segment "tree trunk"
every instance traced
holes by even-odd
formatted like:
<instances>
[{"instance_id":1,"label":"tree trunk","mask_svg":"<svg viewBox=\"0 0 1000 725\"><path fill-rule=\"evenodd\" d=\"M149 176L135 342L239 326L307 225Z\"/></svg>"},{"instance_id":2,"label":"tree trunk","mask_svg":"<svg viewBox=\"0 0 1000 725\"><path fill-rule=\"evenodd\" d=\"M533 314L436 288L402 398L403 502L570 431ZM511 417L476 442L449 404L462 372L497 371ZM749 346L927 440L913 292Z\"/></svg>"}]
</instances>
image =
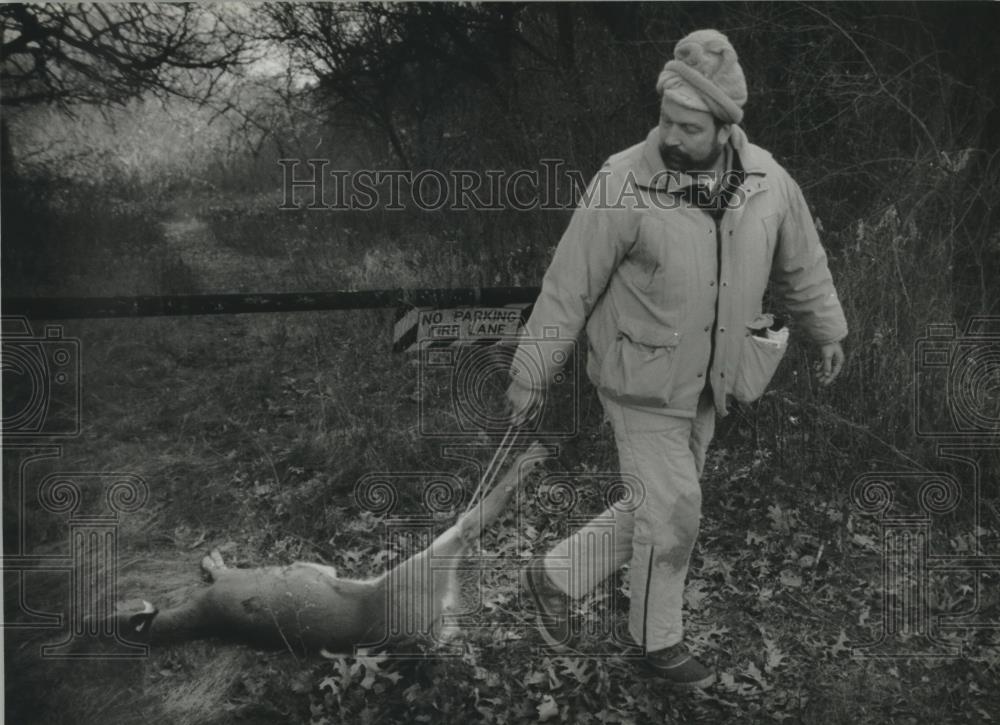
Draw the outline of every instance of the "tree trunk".
<instances>
[{"instance_id":1,"label":"tree trunk","mask_svg":"<svg viewBox=\"0 0 1000 725\"><path fill-rule=\"evenodd\" d=\"M11 143L9 127L6 118L0 117L0 172L4 177L5 183L10 183L16 175L16 170L15 157Z\"/></svg>"}]
</instances>

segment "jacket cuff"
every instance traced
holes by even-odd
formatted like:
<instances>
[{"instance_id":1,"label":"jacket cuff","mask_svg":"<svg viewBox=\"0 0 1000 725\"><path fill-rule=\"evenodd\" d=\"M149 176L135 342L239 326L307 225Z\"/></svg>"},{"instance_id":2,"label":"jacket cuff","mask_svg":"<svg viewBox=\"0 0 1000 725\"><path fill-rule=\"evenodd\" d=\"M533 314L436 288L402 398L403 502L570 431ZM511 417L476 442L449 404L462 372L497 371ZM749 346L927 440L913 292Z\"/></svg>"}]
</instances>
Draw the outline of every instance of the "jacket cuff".
<instances>
[{"instance_id":1,"label":"jacket cuff","mask_svg":"<svg viewBox=\"0 0 1000 725\"><path fill-rule=\"evenodd\" d=\"M510 371L510 386L519 388L526 391L541 390L545 386L532 384L531 376L523 375L519 374L512 364Z\"/></svg>"}]
</instances>

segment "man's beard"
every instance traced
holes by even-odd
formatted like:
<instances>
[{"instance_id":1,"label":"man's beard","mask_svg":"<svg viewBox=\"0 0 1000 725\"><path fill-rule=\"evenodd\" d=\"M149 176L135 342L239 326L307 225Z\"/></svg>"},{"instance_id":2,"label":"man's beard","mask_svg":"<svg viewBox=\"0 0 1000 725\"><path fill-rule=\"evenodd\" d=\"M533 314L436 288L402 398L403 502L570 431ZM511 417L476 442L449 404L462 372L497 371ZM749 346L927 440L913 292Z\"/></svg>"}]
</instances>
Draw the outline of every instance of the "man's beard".
<instances>
[{"instance_id":1,"label":"man's beard","mask_svg":"<svg viewBox=\"0 0 1000 725\"><path fill-rule=\"evenodd\" d=\"M708 171L712 169L723 152L724 145L714 140L712 149L706 157L697 159L681 151L675 147L669 147L664 144L660 144L659 151L664 164L667 169L684 173L689 173L693 171Z\"/></svg>"}]
</instances>

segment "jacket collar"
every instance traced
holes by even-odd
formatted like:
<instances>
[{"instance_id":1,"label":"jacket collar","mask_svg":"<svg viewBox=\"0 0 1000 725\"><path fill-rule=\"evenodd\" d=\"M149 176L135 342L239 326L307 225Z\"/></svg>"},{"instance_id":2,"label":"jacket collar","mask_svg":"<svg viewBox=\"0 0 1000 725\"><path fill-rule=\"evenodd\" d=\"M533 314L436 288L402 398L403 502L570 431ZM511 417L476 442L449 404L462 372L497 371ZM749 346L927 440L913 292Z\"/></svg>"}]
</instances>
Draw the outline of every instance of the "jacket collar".
<instances>
[{"instance_id":1,"label":"jacket collar","mask_svg":"<svg viewBox=\"0 0 1000 725\"><path fill-rule=\"evenodd\" d=\"M671 192L697 183L695 179L690 175L666 169L659 151L659 127L652 127L641 147L641 155L631 167L631 171L637 184L641 186ZM766 170L762 164L764 152L749 142L746 133L739 126L734 124L729 144L738 154L745 174L762 177L766 175Z\"/></svg>"}]
</instances>

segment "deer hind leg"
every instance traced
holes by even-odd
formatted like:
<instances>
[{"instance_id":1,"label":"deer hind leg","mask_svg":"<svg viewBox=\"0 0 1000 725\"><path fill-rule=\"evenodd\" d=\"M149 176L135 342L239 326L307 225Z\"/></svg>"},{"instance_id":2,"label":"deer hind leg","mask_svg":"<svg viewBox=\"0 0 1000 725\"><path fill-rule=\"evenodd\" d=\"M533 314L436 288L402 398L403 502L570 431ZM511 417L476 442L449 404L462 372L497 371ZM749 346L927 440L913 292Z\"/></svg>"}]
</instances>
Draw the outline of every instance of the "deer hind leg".
<instances>
[{"instance_id":1,"label":"deer hind leg","mask_svg":"<svg viewBox=\"0 0 1000 725\"><path fill-rule=\"evenodd\" d=\"M229 569L226 565L218 549L213 549L210 553L203 558L201 562L201 570L210 582L215 582L220 573Z\"/></svg>"}]
</instances>

